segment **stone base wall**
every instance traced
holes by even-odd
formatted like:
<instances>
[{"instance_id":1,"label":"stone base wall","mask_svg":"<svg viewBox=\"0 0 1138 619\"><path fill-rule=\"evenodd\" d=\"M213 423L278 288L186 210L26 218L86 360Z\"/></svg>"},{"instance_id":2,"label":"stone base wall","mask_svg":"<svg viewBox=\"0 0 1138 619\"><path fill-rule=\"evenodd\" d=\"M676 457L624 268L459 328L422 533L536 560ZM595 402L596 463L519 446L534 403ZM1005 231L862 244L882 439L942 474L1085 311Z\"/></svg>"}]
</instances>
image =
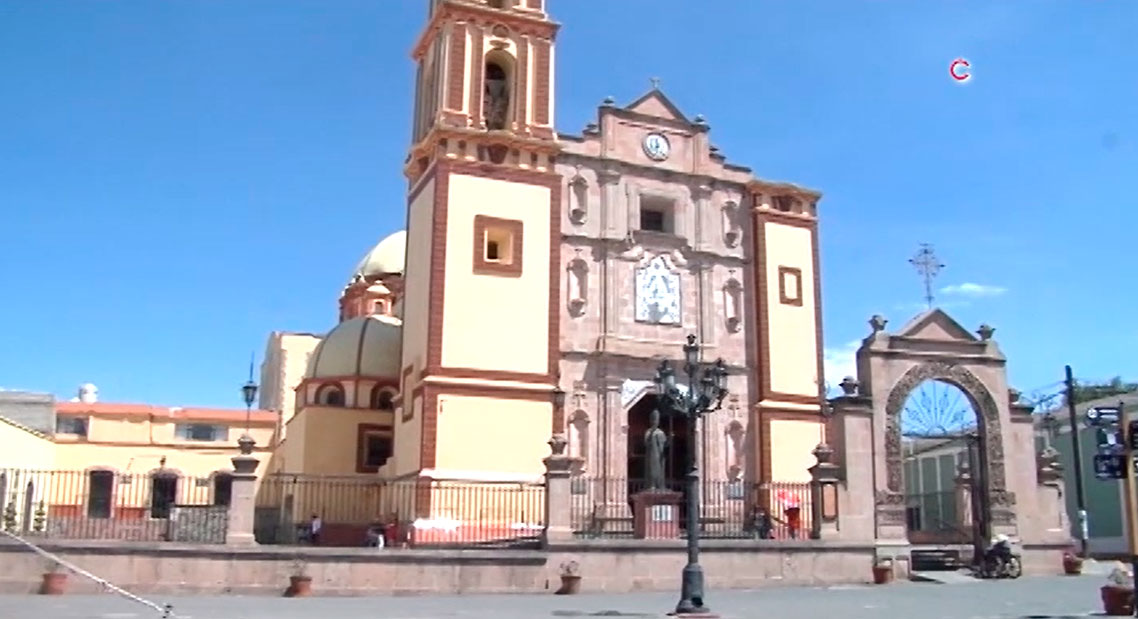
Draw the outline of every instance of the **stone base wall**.
<instances>
[{"instance_id":1,"label":"stone base wall","mask_svg":"<svg viewBox=\"0 0 1138 619\"><path fill-rule=\"evenodd\" d=\"M505 550L423 550L261 546L248 549L168 543L110 543L98 541L47 543L42 548L119 586L140 594L215 593L281 595L298 560L303 561L317 595L352 595L550 592L559 588L561 565L571 560L578 563L583 591L677 590L686 555L682 542L593 542L561 546L547 551ZM706 542L702 559L708 588L730 589L786 584L806 585L869 582L873 547L829 544L809 541L796 542ZM45 566L44 559L22 546L0 542L0 593L30 593L37 590ZM98 593L102 588L82 577L71 573L68 588L69 593Z\"/></svg>"},{"instance_id":2,"label":"stone base wall","mask_svg":"<svg viewBox=\"0 0 1138 619\"><path fill-rule=\"evenodd\" d=\"M119 586L141 594L204 593L282 595L298 560L303 561L317 595L359 595L553 592L559 587L561 566L570 561L578 563L583 592L677 591L687 555L681 542L599 541L564 545L546 550L421 550L263 546L246 548L168 543L79 541L45 544L43 548ZM796 543L734 540L705 542L701 560L709 589L744 589L783 585L868 584L875 551L872 546L803 540ZM3 541L0 545L0 593L31 593L37 591L45 566L44 559L22 546ZM1029 574L1056 574L1061 572L1061 549L1040 548L1024 550L1025 571ZM83 577L71 573L68 593L98 593L103 589Z\"/></svg>"}]
</instances>

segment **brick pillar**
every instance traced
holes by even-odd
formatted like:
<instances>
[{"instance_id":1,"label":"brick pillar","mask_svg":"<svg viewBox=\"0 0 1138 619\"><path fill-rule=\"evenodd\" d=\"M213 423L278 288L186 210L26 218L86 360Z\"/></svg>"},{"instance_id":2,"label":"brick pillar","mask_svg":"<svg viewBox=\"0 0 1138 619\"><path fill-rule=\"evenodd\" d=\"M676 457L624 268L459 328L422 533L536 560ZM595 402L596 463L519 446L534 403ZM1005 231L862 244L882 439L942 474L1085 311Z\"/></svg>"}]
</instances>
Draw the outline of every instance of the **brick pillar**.
<instances>
[{"instance_id":1,"label":"brick pillar","mask_svg":"<svg viewBox=\"0 0 1138 619\"><path fill-rule=\"evenodd\" d=\"M254 535L255 492L257 478L256 471L259 460L251 454L255 443L249 434L243 434L238 441L241 453L231 459L234 469L232 477L231 494L226 541L226 545L240 545L247 546L257 544Z\"/></svg>"},{"instance_id":2,"label":"brick pillar","mask_svg":"<svg viewBox=\"0 0 1138 619\"><path fill-rule=\"evenodd\" d=\"M838 535L838 485L840 481L840 467L833 462L834 451L827 443L822 442L812 452L818 462L808 469L812 477L811 488L812 513L811 518L811 538L816 539L835 539Z\"/></svg>"},{"instance_id":3,"label":"brick pillar","mask_svg":"<svg viewBox=\"0 0 1138 619\"><path fill-rule=\"evenodd\" d=\"M548 442L551 448L551 455L543 460L546 466L545 487L545 523L543 543L546 547L560 543L571 541L573 537L571 517L571 495L570 480L574 459L564 453L568 442L563 434L557 432Z\"/></svg>"}]
</instances>

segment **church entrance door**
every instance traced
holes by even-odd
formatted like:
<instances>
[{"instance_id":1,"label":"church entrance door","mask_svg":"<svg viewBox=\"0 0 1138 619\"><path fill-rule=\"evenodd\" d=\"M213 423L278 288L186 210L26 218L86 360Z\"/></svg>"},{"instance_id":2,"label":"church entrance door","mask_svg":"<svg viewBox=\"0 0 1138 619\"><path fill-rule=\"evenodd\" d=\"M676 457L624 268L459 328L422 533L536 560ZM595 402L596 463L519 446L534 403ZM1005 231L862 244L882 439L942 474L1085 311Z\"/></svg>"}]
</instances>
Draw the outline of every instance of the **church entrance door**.
<instances>
[{"instance_id":1,"label":"church entrance door","mask_svg":"<svg viewBox=\"0 0 1138 619\"><path fill-rule=\"evenodd\" d=\"M646 452L645 435L650 425L649 417L651 412L657 405L657 395L648 392L628 410L627 455L627 490L631 507L631 496L645 489L647 485L645 465ZM685 523L687 487L684 480L687 470L689 427L686 416L666 410L660 410L660 426L668 438L665 454L665 474L668 489L685 494L685 501L680 504L680 523Z\"/></svg>"}]
</instances>

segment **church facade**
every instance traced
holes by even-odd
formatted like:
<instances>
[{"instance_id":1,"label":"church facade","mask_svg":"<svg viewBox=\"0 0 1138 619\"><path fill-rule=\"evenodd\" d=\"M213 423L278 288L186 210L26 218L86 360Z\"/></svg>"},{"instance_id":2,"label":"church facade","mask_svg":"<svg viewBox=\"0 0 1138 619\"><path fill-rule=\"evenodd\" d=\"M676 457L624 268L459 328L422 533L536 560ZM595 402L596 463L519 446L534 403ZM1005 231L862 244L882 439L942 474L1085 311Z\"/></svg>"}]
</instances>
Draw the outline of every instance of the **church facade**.
<instances>
[{"instance_id":1,"label":"church facade","mask_svg":"<svg viewBox=\"0 0 1138 619\"><path fill-rule=\"evenodd\" d=\"M822 339L817 207L821 194L795 185L764 180L718 151L704 118L685 114L656 86L625 107L606 99L580 135L554 128L556 24L541 0L433 0L427 24L412 52L417 71L412 141L404 172L408 179L406 230L384 240L361 261L341 296L340 324L325 336L273 333L262 370L263 407L283 412L282 440L270 469L278 471L504 481L541 479L551 434L564 434L581 476L621 480L643 475L642 441L654 400L652 377L661 359L679 360L685 337L694 333L708 362L721 357L727 362L729 398L701 429L699 449L706 476L714 480L808 482L813 450L823 437ZM686 445L684 420L664 418L676 447L668 460L669 475L678 479Z\"/></svg>"}]
</instances>

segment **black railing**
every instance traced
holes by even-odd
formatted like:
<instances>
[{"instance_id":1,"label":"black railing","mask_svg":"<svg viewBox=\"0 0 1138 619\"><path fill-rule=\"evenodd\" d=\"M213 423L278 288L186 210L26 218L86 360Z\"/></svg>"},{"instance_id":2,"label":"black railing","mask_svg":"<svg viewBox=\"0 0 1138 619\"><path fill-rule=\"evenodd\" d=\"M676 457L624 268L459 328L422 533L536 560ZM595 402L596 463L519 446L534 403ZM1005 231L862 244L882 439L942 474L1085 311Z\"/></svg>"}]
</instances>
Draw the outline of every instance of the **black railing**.
<instances>
[{"instance_id":1,"label":"black railing","mask_svg":"<svg viewBox=\"0 0 1138 619\"><path fill-rule=\"evenodd\" d=\"M333 546L464 547L528 547L539 543L545 520L545 489L542 483L500 482L461 480L404 479L388 480L371 476L327 476L274 473L261 480L256 501L255 534L259 542L267 544L307 544Z\"/></svg>"},{"instance_id":2,"label":"black railing","mask_svg":"<svg viewBox=\"0 0 1138 619\"><path fill-rule=\"evenodd\" d=\"M24 535L74 539L109 539L147 541L175 540L223 544L227 525L231 478L223 474L206 477L185 477L163 468L145 473L126 473L103 469L85 470L44 470L0 469L0 524L6 531Z\"/></svg>"},{"instance_id":3,"label":"black railing","mask_svg":"<svg viewBox=\"0 0 1138 619\"><path fill-rule=\"evenodd\" d=\"M812 514L811 488L809 483L771 482L749 484L742 481L706 480L700 484L699 536L707 538L795 539L810 537ZM634 538L633 497L648 487L640 480L578 476L571 480L571 522L576 535L587 538ZM683 496L685 484L680 480L667 482L666 488ZM679 501L677 519L683 535L686 505Z\"/></svg>"}]
</instances>

